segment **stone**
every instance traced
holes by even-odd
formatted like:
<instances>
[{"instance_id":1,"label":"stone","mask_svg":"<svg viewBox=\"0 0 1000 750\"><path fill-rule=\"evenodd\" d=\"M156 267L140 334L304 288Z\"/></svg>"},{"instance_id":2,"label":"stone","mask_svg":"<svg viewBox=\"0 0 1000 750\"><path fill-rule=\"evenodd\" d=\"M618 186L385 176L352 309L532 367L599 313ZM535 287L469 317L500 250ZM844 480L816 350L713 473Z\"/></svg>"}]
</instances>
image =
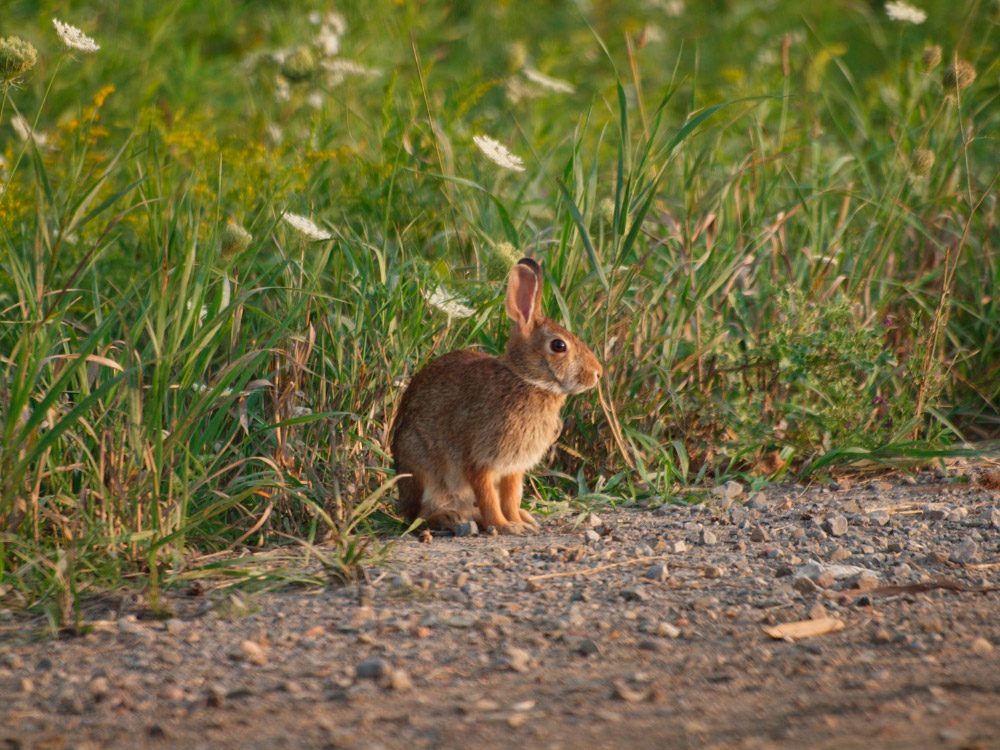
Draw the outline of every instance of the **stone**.
<instances>
[{"instance_id":1,"label":"stone","mask_svg":"<svg viewBox=\"0 0 1000 750\"><path fill-rule=\"evenodd\" d=\"M865 571L847 579L847 583L848 587L864 592L871 591L879 586L881 582L877 575L869 571Z\"/></svg>"},{"instance_id":2,"label":"stone","mask_svg":"<svg viewBox=\"0 0 1000 750\"><path fill-rule=\"evenodd\" d=\"M530 668L531 656L529 652L523 649L512 646L508 646L505 651L505 664L513 671L520 673L528 672Z\"/></svg>"},{"instance_id":3,"label":"stone","mask_svg":"<svg viewBox=\"0 0 1000 750\"><path fill-rule=\"evenodd\" d=\"M845 535L848 529L848 522L846 517L841 514L831 514L824 519L822 525L823 530L827 532L830 536L839 537Z\"/></svg>"},{"instance_id":4,"label":"stone","mask_svg":"<svg viewBox=\"0 0 1000 750\"><path fill-rule=\"evenodd\" d=\"M852 555L845 547L839 546L831 553L829 558L831 562L840 562L850 557Z\"/></svg>"},{"instance_id":5,"label":"stone","mask_svg":"<svg viewBox=\"0 0 1000 750\"><path fill-rule=\"evenodd\" d=\"M472 519L456 524L453 531L456 537L464 537L477 536L479 532L478 524Z\"/></svg>"},{"instance_id":6,"label":"stone","mask_svg":"<svg viewBox=\"0 0 1000 750\"><path fill-rule=\"evenodd\" d=\"M752 542L765 542L769 540L769 536L765 528L759 525L755 525L751 527L750 538Z\"/></svg>"},{"instance_id":7,"label":"stone","mask_svg":"<svg viewBox=\"0 0 1000 750\"><path fill-rule=\"evenodd\" d=\"M266 652L262 646L254 641L250 640L244 640L241 644L241 657L248 662L257 665L263 665L267 663L268 659Z\"/></svg>"},{"instance_id":8,"label":"stone","mask_svg":"<svg viewBox=\"0 0 1000 750\"><path fill-rule=\"evenodd\" d=\"M711 546L717 544L718 540L714 532L703 528L699 534L699 542L706 546Z\"/></svg>"},{"instance_id":9,"label":"stone","mask_svg":"<svg viewBox=\"0 0 1000 750\"><path fill-rule=\"evenodd\" d=\"M370 657L356 664L355 674L358 679L380 679L387 676L390 672L390 666L387 661L379 657Z\"/></svg>"},{"instance_id":10,"label":"stone","mask_svg":"<svg viewBox=\"0 0 1000 750\"><path fill-rule=\"evenodd\" d=\"M721 566L715 565L708 565L703 568L703 574L705 578L716 579L723 577L725 570Z\"/></svg>"},{"instance_id":11,"label":"stone","mask_svg":"<svg viewBox=\"0 0 1000 750\"><path fill-rule=\"evenodd\" d=\"M868 514L868 518L871 523L881 527L883 527L889 524L891 520L891 515L885 511L880 510L878 511L874 511Z\"/></svg>"},{"instance_id":12,"label":"stone","mask_svg":"<svg viewBox=\"0 0 1000 750\"><path fill-rule=\"evenodd\" d=\"M687 552L688 548L687 543L682 540L678 540L672 543L671 548L672 552L676 554L681 554Z\"/></svg>"},{"instance_id":13,"label":"stone","mask_svg":"<svg viewBox=\"0 0 1000 750\"><path fill-rule=\"evenodd\" d=\"M642 586L635 586L623 590L621 593L621 597L626 601L635 601L644 602L650 599L649 593Z\"/></svg>"},{"instance_id":14,"label":"stone","mask_svg":"<svg viewBox=\"0 0 1000 750\"><path fill-rule=\"evenodd\" d=\"M750 499L748 503L749 507L755 510L766 510L769 504L767 496L764 492L756 492Z\"/></svg>"},{"instance_id":15,"label":"stone","mask_svg":"<svg viewBox=\"0 0 1000 750\"><path fill-rule=\"evenodd\" d=\"M748 513L744 508L734 507L729 512L729 518L731 523L738 526L748 519Z\"/></svg>"},{"instance_id":16,"label":"stone","mask_svg":"<svg viewBox=\"0 0 1000 750\"><path fill-rule=\"evenodd\" d=\"M656 626L654 633L660 637L673 638L678 638L681 634L681 630L673 624L665 621L661 621Z\"/></svg>"},{"instance_id":17,"label":"stone","mask_svg":"<svg viewBox=\"0 0 1000 750\"><path fill-rule=\"evenodd\" d=\"M593 544L600 541L600 534L596 531L592 529L588 529L583 533L584 541L590 544Z\"/></svg>"},{"instance_id":18,"label":"stone","mask_svg":"<svg viewBox=\"0 0 1000 750\"><path fill-rule=\"evenodd\" d=\"M711 493L716 497L725 500L732 501L744 495L744 487L738 482L730 480L722 485L714 487Z\"/></svg>"},{"instance_id":19,"label":"stone","mask_svg":"<svg viewBox=\"0 0 1000 750\"><path fill-rule=\"evenodd\" d=\"M949 553L948 557L949 561L960 564L965 564L970 563L977 559L979 551L977 543L969 537L952 548Z\"/></svg>"},{"instance_id":20,"label":"stone","mask_svg":"<svg viewBox=\"0 0 1000 750\"><path fill-rule=\"evenodd\" d=\"M599 646L592 638L583 638L576 644L575 651L579 654L585 656L590 656L599 653Z\"/></svg>"},{"instance_id":21,"label":"stone","mask_svg":"<svg viewBox=\"0 0 1000 750\"><path fill-rule=\"evenodd\" d=\"M667 564L664 562L658 562L649 567L644 574L645 578L660 582L666 581L669 577L669 570Z\"/></svg>"},{"instance_id":22,"label":"stone","mask_svg":"<svg viewBox=\"0 0 1000 750\"><path fill-rule=\"evenodd\" d=\"M800 593L805 594L811 593L817 591L819 587L817 583L812 578L805 576L799 576L794 579L792 585L793 589Z\"/></svg>"},{"instance_id":23,"label":"stone","mask_svg":"<svg viewBox=\"0 0 1000 750\"><path fill-rule=\"evenodd\" d=\"M408 673L402 669L393 669L390 674L388 684L391 689L399 692L410 690L413 685Z\"/></svg>"},{"instance_id":24,"label":"stone","mask_svg":"<svg viewBox=\"0 0 1000 750\"><path fill-rule=\"evenodd\" d=\"M985 524L997 529L1000 529L1000 508L993 507L995 508L987 508L982 511L982 518Z\"/></svg>"},{"instance_id":25,"label":"stone","mask_svg":"<svg viewBox=\"0 0 1000 750\"><path fill-rule=\"evenodd\" d=\"M992 655L994 651L994 647L990 641L982 637L976 637L971 644L971 649L976 655L985 657Z\"/></svg>"}]
</instances>

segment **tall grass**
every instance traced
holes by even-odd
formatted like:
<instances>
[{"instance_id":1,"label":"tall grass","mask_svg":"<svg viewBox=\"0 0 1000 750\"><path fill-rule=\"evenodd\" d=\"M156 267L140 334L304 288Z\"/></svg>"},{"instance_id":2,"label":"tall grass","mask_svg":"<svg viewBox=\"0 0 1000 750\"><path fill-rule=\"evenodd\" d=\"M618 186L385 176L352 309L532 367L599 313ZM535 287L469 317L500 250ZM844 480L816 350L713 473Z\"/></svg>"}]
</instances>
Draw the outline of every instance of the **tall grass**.
<instances>
[{"instance_id":1,"label":"tall grass","mask_svg":"<svg viewBox=\"0 0 1000 750\"><path fill-rule=\"evenodd\" d=\"M15 606L47 605L55 622L71 622L82 594L135 576L152 590L221 568L238 581L305 575L238 563L241 549L294 540L332 575L347 578L380 549L367 533L392 510L386 435L402 385L429 357L464 344L498 352L506 335L499 290L513 252L542 258L549 282L546 309L590 340L607 368L600 395L572 400L553 460L532 480L540 503L584 496L659 499L687 485L731 473L770 477L813 471L846 458L926 455L964 440L996 437L1000 397L995 133L999 122L994 20L986 4L970 3L961 16L934 2L926 27L902 27L862 3L810 9L783 2L766 12L736 1L721 12L596 2L586 13L547 6L527 26L516 8L374 5L349 13L339 55L359 64L348 71L290 70L289 51L312 45L318 31L303 11L263 3L237 11L228 3L136 3L69 18L103 43L94 56L65 57L47 24L49 3L18 1L3 24L39 47L40 62L20 86L4 90L4 119L16 107L47 141L20 141L3 129L4 191L0 200L0 587ZM501 139L527 161L524 173L502 171L471 145L479 132ZM944 89L941 69L957 54L977 65L978 81L959 92ZM312 216L333 238L309 242L280 219L286 211ZM440 286L476 310L470 318L449 317L426 300ZM526 66L573 81L574 93L550 91L523 74ZM233 220L255 237L246 248L223 247L222 231ZM927 43L942 44L945 63L929 72L920 58Z\"/></svg>"}]
</instances>

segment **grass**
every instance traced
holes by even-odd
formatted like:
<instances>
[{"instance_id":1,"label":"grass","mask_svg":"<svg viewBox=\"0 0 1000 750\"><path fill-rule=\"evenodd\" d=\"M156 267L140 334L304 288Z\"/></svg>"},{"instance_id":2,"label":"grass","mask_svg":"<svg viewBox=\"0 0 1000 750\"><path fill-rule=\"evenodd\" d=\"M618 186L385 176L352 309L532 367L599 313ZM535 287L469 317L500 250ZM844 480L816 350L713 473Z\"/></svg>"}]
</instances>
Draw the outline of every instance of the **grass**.
<instances>
[{"instance_id":1,"label":"grass","mask_svg":"<svg viewBox=\"0 0 1000 750\"><path fill-rule=\"evenodd\" d=\"M689 3L609 3L535 8L529 18L516 6L375 3L342 7L346 28L327 69L317 42L322 4L136 1L68 10L48 1L12 0L0 28L37 46L38 64L4 91L0 120L0 526L0 592L9 606L47 608L54 623L72 622L86 593L129 582L152 591L208 574L257 583L302 579L302 566L229 564L230 553L291 542L333 577L348 578L383 551L370 531L394 527L387 430L405 379L436 354L468 344L499 352L506 334L500 290L511 257L527 252L544 260L548 311L590 341L608 373L599 393L570 401L559 447L531 481L536 503L561 508L567 499L657 502L691 486L738 474L753 481L818 471L854 459L920 459L998 434L1000 422L1000 254L997 249L997 12L991 3L924 2L929 18L920 26L891 22L876 3ZM49 23L52 16L81 27L103 47L95 54L67 53ZM492 135L525 160L523 173L498 168L472 145L476 134ZM956 55L976 66L977 80L962 90L946 89L942 74ZM287 211L312 217L333 238L310 242L280 218ZM426 300L439 287L475 311L468 318L445 315ZM22 141L10 124L20 112L40 136ZM245 249L225 238L231 221L254 236ZM573 91L553 91L527 69L570 81ZM931 43L942 46L943 62L927 71L922 54Z\"/></svg>"}]
</instances>

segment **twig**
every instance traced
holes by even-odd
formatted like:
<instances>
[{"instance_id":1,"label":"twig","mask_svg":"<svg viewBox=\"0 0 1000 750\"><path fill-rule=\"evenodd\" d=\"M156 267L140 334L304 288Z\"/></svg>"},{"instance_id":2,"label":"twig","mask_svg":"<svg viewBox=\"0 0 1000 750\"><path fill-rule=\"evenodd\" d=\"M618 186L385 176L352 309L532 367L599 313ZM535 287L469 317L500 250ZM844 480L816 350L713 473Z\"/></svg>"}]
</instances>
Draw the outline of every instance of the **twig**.
<instances>
[{"instance_id":1,"label":"twig","mask_svg":"<svg viewBox=\"0 0 1000 750\"><path fill-rule=\"evenodd\" d=\"M650 562L656 560L660 561L664 560L663 555L651 555L638 557L618 562L601 565L595 567L582 570L559 571L554 573L542 574L527 577L526 581L536 581L555 578L591 575L597 573L607 570L645 562Z\"/></svg>"}]
</instances>

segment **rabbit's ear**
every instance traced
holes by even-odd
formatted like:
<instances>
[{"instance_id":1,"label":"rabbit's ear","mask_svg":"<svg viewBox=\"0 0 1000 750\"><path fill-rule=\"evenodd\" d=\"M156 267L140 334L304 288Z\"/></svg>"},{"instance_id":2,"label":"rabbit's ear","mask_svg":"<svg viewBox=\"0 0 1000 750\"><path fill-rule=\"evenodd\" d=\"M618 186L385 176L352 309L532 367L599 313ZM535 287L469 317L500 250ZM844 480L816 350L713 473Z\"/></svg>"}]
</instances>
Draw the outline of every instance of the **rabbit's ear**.
<instances>
[{"instance_id":1,"label":"rabbit's ear","mask_svg":"<svg viewBox=\"0 0 1000 750\"><path fill-rule=\"evenodd\" d=\"M532 328L541 318L541 295L542 291L541 270L537 263L530 259L523 259L511 269L508 279L506 299L506 308L508 316L517 324L519 329L524 330Z\"/></svg>"}]
</instances>

